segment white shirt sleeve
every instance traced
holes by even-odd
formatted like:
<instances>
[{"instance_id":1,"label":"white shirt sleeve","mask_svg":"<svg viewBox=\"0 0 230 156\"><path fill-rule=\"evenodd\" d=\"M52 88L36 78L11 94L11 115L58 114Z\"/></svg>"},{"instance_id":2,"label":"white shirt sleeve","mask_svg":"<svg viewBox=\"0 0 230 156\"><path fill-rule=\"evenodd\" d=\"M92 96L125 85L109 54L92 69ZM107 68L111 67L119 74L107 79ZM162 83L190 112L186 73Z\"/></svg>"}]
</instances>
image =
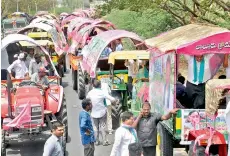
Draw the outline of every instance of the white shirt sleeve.
<instances>
[{"instance_id":1,"label":"white shirt sleeve","mask_svg":"<svg viewBox=\"0 0 230 156\"><path fill-rule=\"evenodd\" d=\"M106 92L105 94L105 98L111 101L112 102L114 102L116 99L108 94Z\"/></svg>"},{"instance_id":2,"label":"white shirt sleeve","mask_svg":"<svg viewBox=\"0 0 230 156\"><path fill-rule=\"evenodd\" d=\"M32 73L33 69L32 71L33 66L32 68L33 64L33 60L31 60L29 66L29 75L32 76Z\"/></svg>"},{"instance_id":3,"label":"white shirt sleeve","mask_svg":"<svg viewBox=\"0 0 230 156\"><path fill-rule=\"evenodd\" d=\"M122 139L122 135L120 131L119 132L119 128L115 133L115 139L112 150L110 156L116 156L117 154L118 153L119 153L120 146Z\"/></svg>"},{"instance_id":4,"label":"white shirt sleeve","mask_svg":"<svg viewBox=\"0 0 230 156\"><path fill-rule=\"evenodd\" d=\"M15 67L17 63L15 60L7 69L10 74L12 70L14 67L15 69Z\"/></svg>"}]
</instances>

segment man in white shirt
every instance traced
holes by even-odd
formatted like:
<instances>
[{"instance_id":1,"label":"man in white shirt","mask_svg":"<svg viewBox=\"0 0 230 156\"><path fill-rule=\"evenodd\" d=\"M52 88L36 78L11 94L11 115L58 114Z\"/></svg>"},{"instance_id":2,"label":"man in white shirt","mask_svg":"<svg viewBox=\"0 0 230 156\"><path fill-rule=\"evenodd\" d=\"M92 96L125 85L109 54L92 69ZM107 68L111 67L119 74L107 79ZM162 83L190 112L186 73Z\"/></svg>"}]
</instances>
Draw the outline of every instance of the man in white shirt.
<instances>
[{"instance_id":1,"label":"man in white shirt","mask_svg":"<svg viewBox=\"0 0 230 156\"><path fill-rule=\"evenodd\" d=\"M43 62L41 60L41 56L39 54L35 54L34 57L35 58L31 60L29 67L29 75L32 76L33 74L38 72L40 70L38 69L45 66Z\"/></svg>"},{"instance_id":2,"label":"man in white shirt","mask_svg":"<svg viewBox=\"0 0 230 156\"><path fill-rule=\"evenodd\" d=\"M34 49L32 48L30 48L28 54L27 58L26 56L26 61L25 62L28 69L29 67L31 60L33 60L34 58Z\"/></svg>"},{"instance_id":3,"label":"man in white shirt","mask_svg":"<svg viewBox=\"0 0 230 156\"><path fill-rule=\"evenodd\" d=\"M94 88L89 92L86 98L89 98L92 102L92 110L91 115L93 119L94 128L95 128L96 141L95 145L99 145L100 143L99 138L100 134L102 134L102 138L103 146L106 146L110 144L107 141L107 136L106 132L107 124L107 110L106 99L110 100L113 103L117 100L111 96L103 91L101 89L101 82L97 80L96 79L93 83Z\"/></svg>"},{"instance_id":4,"label":"man in white shirt","mask_svg":"<svg viewBox=\"0 0 230 156\"><path fill-rule=\"evenodd\" d=\"M17 79L24 79L24 78L29 76L28 74L28 70L26 66L24 60L25 62L25 55L24 53L20 53L17 61L16 59L7 69L9 73L12 80L16 78ZM14 69L15 73L15 77L12 76L12 69Z\"/></svg>"},{"instance_id":5,"label":"man in white shirt","mask_svg":"<svg viewBox=\"0 0 230 156\"><path fill-rule=\"evenodd\" d=\"M116 47L115 51L122 51L123 50L123 46L121 42L121 39L117 39L116 42Z\"/></svg>"},{"instance_id":6,"label":"man in white shirt","mask_svg":"<svg viewBox=\"0 0 230 156\"><path fill-rule=\"evenodd\" d=\"M132 126L134 122L134 118L132 113L130 112L123 112L121 116L122 124L116 131L115 134L115 139L112 150L110 156L129 156L129 150L128 148L129 144L137 142L136 141L137 134L136 131Z\"/></svg>"},{"instance_id":7,"label":"man in white shirt","mask_svg":"<svg viewBox=\"0 0 230 156\"><path fill-rule=\"evenodd\" d=\"M216 71L211 71L210 64L210 60L213 55L214 54L208 54L206 55L195 56L185 55L185 57L188 62L188 78L185 91L187 94L188 101L191 101L191 105L196 109L204 109L205 107L205 83L215 75L215 73L219 68L215 69Z\"/></svg>"}]
</instances>

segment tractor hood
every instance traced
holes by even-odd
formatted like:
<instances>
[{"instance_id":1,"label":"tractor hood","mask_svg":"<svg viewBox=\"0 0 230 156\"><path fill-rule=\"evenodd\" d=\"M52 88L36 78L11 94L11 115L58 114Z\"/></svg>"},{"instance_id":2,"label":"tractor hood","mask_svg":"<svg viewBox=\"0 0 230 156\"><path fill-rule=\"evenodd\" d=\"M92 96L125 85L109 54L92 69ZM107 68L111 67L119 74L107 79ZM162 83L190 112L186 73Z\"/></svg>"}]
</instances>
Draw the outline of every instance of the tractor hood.
<instances>
[{"instance_id":1,"label":"tractor hood","mask_svg":"<svg viewBox=\"0 0 230 156\"><path fill-rule=\"evenodd\" d=\"M43 105L44 103L43 98L40 92L39 88L32 86L24 86L26 87L21 87L17 89L15 99L15 105L18 106L23 105L29 102L31 104L36 104Z\"/></svg>"}]
</instances>

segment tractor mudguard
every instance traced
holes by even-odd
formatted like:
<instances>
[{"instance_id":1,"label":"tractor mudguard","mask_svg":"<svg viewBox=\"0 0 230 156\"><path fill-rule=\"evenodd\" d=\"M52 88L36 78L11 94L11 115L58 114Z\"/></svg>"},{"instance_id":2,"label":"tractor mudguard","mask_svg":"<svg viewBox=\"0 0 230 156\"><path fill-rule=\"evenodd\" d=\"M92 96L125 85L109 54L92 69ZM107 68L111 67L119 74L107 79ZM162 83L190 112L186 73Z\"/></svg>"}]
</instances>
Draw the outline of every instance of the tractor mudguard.
<instances>
[{"instance_id":1,"label":"tractor mudguard","mask_svg":"<svg viewBox=\"0 0 230 156\"><path fill-rule=\"evenodd\" d=\"M64 93L63 92L63 87L61 86L55 85L51 85L48 90L47 89L45 96L46 94L46 110L52 111L53 114L57 113L57 111L58 113L61 107Z\"/></svg>"},{"instance_id":2,"label":"tractor mudguard","mask_svg":"<svg viewBox=\"0 0 230 156\"><path fill-rule=\"evenodd\" d=\"M1 117L4 118L8 116L8 94L6 88L2 88L1 91Z\"/></svg>"}]
</instances>

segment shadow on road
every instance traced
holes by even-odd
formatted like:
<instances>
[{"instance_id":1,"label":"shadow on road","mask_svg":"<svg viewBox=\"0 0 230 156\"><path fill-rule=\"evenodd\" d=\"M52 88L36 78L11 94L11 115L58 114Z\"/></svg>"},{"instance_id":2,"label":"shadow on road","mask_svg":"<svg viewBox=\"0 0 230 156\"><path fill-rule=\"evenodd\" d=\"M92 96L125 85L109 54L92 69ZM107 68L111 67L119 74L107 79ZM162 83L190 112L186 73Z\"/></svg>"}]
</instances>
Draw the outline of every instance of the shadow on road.
<instances>
[{"instance_id":1,"label":"shadow on road","mask_svg":"<svg viewBox=\"0 0 230 156\"><path fill-rule=\"evenodd\" d=\"M33 156L41 156L43 152L43 148L45 143L45 140L37 140L35 141L30 141L18 142L20 143L16 142L10 143L9 147L7 149L7 155L18 155L18 154L22 156L31 156L31 153L33 153ZM11 151L8 151L9 150Z\"/></svg>"}]
</instances>

